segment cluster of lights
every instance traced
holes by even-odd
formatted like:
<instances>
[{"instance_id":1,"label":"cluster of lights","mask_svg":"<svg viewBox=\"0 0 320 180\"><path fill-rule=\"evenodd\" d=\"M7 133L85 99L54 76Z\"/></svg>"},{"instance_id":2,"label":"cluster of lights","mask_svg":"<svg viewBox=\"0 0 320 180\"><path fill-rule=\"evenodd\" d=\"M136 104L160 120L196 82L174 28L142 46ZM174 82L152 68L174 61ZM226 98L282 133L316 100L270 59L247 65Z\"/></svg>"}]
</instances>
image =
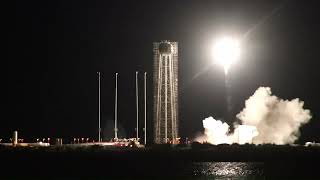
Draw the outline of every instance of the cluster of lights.
<instances>
[{"instance_id":1,"label":"cluster of lights","mask_svg":"<svg viewBox=\"0 0 320 180\"><path fill-rule=\"evenodd\" d=\"M36 141L38 143L46 143L44 142L50 143L50 138L44 138L40 139L42 138L37 138Z\"/></svg>"},{"instance_id":2,"label":"cluster of lights","mask_svg":"<svg viewBox=\"0 0 320 180\"><path fill-rule=\"evenodd\" d=\"M89 138L73 138L73 144L85 143L89 143Z\"/></svg>"}]
</instances>

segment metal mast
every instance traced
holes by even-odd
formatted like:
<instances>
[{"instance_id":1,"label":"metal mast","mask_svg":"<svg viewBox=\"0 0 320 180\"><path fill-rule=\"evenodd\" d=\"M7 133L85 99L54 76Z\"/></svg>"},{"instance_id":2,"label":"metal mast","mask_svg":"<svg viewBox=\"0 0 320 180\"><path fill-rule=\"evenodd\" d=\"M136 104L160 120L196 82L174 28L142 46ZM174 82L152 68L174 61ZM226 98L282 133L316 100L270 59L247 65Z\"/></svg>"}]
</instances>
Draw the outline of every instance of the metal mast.
<instances>
[{"instance_id":1,"label":"metal mast","mask_svg":"<svg viewBox=\"0 0 320 180\"><path fill-rule=\"evenodd\" d=\"M145 124L144 131L144 142L146 146L147 142L147 102L146 97L147 99L146 92L147 94L146 89L147 91L146 82L147 74L145 71L144 76L144 126Z\"/></svg>"},{"instance_id":2,"label":"metal mast","mask_svg":"<svg viewBox=\"0 0 320 180\"><path fill-rule=\"evenodd\" d=\"M171 57L169 60L169 79L170 85L169 83L170 97L170 109L171 115L170 113L171 117L170 116L171 120L171 133L172 143L175 143L175 135L174 130L175 122L174 117L175 119L174 112L174 108L173 93L174 89L173 88L173 62Z\"/></svg>"},{"instance_id":3,"label":"metal mast","mask_svg":"<svg viewBox=\"0 0 320 180\"><path fill-rule=\"evenodd\" d=\"M139 104L138 95L138 71L136 71L135 83L136 85L135 84L136 88L136 138L138 142L139 128L138 130L139 124L139 117L138 102Z\"/></svg>"},{"instance_id":4,"label":"metal mast","mask_svg":"<svg viewBox=\"0 0 320 180\"><path fill-rule=\"evenodd\" d=\"M101 92L100 88L101 90L101 85L100 80L101 82L101 77L100 72L97 72L98 76L98 127L99 125L98 130L98 142L102 141L101 140L101 123L100 125L101 121Z\"/></svg>"},{"instance_id":5,"label":"metal mast","mask_svg":"<svg viewBox=\"0 0 320 180\"><path fill-rule=\"evenodd\" d=\"M167 56L163 56L165 57L164 61L165 65L165 92L164 96L165 94L165 110L164 108L165 112L165 143L167 143L168 138L167 134L168 136L168 123L167 125L168 119L168 101L167 103L168 97L167 98L168 94L168 81L167 83L168 79L168 61Z\"/></svg>"},{"instance_id":6,"label":"metal mast","mask_svg":"<svg viewBox=\"0 0 320 180\"><path fill-rule=\"evenodd\" d=\"M115 113L114 111L115 115L115 121L114 130L115 134L114 135L114 139L116 140L118 139L117 132L118 131L117 126L117 104L118 106L117 102L118 98L117 100L117 89L118 83L117 85L118 77L118 73L116 73L115 76L116 76L115 79Z\"/></svg>"}]
</instances>

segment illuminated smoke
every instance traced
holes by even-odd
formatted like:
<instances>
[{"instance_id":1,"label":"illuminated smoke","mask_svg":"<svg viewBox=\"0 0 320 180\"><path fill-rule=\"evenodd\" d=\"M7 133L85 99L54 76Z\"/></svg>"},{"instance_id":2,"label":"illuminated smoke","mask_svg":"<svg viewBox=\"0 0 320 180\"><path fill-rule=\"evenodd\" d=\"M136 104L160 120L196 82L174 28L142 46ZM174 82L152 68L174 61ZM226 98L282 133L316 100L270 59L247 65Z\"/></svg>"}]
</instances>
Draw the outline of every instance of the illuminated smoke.
<instances>
[{"instance_id":1,"label":"illuminated smoke","mask_svg":"<svg viewBox=\"0 0 320 180\"><path fill-rule=\"evenodd\" d=\"M203 126L205 130L205 134L203 136L196 138L196 141L203 142L207 142L213 144L225 144L240 143L238 144L252 143L254 137L258 135L258 134L257 130L255 126L245 125L236 125L234 132L235 133L230 133L230 126L226 123L219 120L217 120L212 117L209 117L204 120L203 121Z\"/></svg>"},{"instance_id":2,"label":"illuminated smoke","mask_svg":"<svg viewBox=\"0 0 320 180\"><path fill-rule=\"evenodd\" d=\"M229 125L226 123L224 123L211 117L204 119L203 121L203 125L205 129L205 134L207 138L207 140L206 141L213 144L219 144L226 143L230 144L231 143L230 138L228 135L229 129Z\"/></svg>"},{"instance_id":3,"label":"illuminated smoke","mask_svg":"<svg viewBox=\"0 0 320 180\"><path fill-rule=\"evenodd\" d=\"M233 133L230 133L229 125L213 118L214 117L209 117L203 120L203 126L205 130L205 134L201 137L197 137L196 141L203 142L207 142L213 144L221 144L225 143L227 144L236 143L243 144L248 143L261 144L265 143L286 144L294 143L294 141L298 139L300 133L299 128L311 119L310 111L303 109L303 102L298 99L288 100L283 100L273 95L272 95L270 87L260 87L255 92L245 103L245 108L236 117L241 120L242 125L235 125L235 129Z\"/></svg>"},{"instance_id":4,"label":"illuminated smoke","mask_svg":"<svg viewBox=\"0 0 320 180\"><path fill-rule=\"evenodd\" d=\"M242 124L256 126L259 133L259 135L253 139L253 143L258 144L265 143L284 144L288 144L292 143L299 138L300 133L299 129L303 124L307 123L311 119L311 115L309 110L303 109L304 102L299 100L298 98L291 100L284 100L272 95L271 89L268 87L259 87L256 91L245 103L245 108L236 116L241 120Z\"/></svg>"}]
</instances>

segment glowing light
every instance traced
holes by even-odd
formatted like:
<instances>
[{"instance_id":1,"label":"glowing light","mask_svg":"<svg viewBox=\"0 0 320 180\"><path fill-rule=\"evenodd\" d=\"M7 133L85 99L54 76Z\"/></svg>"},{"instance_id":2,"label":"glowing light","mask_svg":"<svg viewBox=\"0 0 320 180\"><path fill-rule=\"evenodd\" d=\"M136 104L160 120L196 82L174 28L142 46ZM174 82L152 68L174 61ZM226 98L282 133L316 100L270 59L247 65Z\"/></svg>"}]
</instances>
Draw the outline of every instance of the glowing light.
<instances>
[{"instance_id":1,"label":"glowing light","mask_svg":"<svg viewBox=\"0 0 320 180\"><path fill-rule=\"evenodd\" d=\"M240 125L236 128L236 132L238 136L238 138L237 143L240 144L250 143L251 145L253 142L253 138L259 134L259 132L257 130L256 126L244 125Z\"/></svg>"},{"instance_id":2,"label":"glowing light","mask_svg":"<svg viewBox=\"0 0 320 180\"><path fill-rule=\"evenodd\" d=\"M228 74L228 71L231 65L239 59L240 53L240 46L239 42L235 39L230 37L224 37L215 43L213 51L214 57L216 63L222 65L226 74Z\"/></svg>"}]
</instances>

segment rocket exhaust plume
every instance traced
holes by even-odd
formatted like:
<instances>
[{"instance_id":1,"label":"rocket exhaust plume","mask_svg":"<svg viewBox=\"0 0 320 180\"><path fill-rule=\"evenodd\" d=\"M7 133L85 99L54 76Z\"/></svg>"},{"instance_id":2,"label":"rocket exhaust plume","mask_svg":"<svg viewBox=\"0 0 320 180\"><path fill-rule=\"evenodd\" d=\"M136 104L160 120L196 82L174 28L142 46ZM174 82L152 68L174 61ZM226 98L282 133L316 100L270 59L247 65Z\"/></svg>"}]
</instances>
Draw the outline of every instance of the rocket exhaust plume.
<instances>
[{"instance_id":1,"label":"rocket exhaust plume","mask_svg":"<svg viewBox=\"0 0 320 180\"><path fill-rule=\"evenodd\" d=\"M229 125L211 117L205 119L203 122L205 133L202 137L198 137L196 140L201 142L205 141L214 144L220 144L225 143L229 144L234 143L244 144L245 143L262 144L266 143L281 144L290 144L295 142L299 137L300 133L299 128L310 121L311 117L310 111L306 109L303 109L304 102L298 99L288 100L284 100L272 95L271 88L267 87L260 87L255 92L245 103L245 108L236 116L240 120L242 125L235 125L235 129L233 133L229 133Z\"/></svg>"},{"instance_id":2,"label":"rocket exhaust plume","mask_svg":"<svg viewBox=\"0 0 320 180\"><path fill-rule=\"evenodd\" d=\"M233 133L230 133L230 126L226 123L219 120L217 120L212 117L209 117L204 120L203 121L203 126L205 130L205 131L204 135L196 138L196 141L202 142L206 142L217 145L218 144L225 144L240 143L238 144L252 143L254 137L255 137L259 134L255 126L245 125L236 125L235 129Z\"/></svg>"},{"instance_id":3,"label":"rocket exhaust plume","mask_svg":"<svg viewBox=\"0 0 320 180\"><path fill-rule=\"evenodd\" d=\"M298 98L291 100L284 100L272 95L271 88L267 87L259 87L256 91L245 103L245 107L237 116L243 124L248 125L256 126L259 133L259 135L254 139L254 143L259 144L264 143L287 144L292 143L299 138L300 133L299 128L304 124L308 123L311 118L310 110L303 109L304 102L299 100Z\"/></svg>"}]
</instances>

